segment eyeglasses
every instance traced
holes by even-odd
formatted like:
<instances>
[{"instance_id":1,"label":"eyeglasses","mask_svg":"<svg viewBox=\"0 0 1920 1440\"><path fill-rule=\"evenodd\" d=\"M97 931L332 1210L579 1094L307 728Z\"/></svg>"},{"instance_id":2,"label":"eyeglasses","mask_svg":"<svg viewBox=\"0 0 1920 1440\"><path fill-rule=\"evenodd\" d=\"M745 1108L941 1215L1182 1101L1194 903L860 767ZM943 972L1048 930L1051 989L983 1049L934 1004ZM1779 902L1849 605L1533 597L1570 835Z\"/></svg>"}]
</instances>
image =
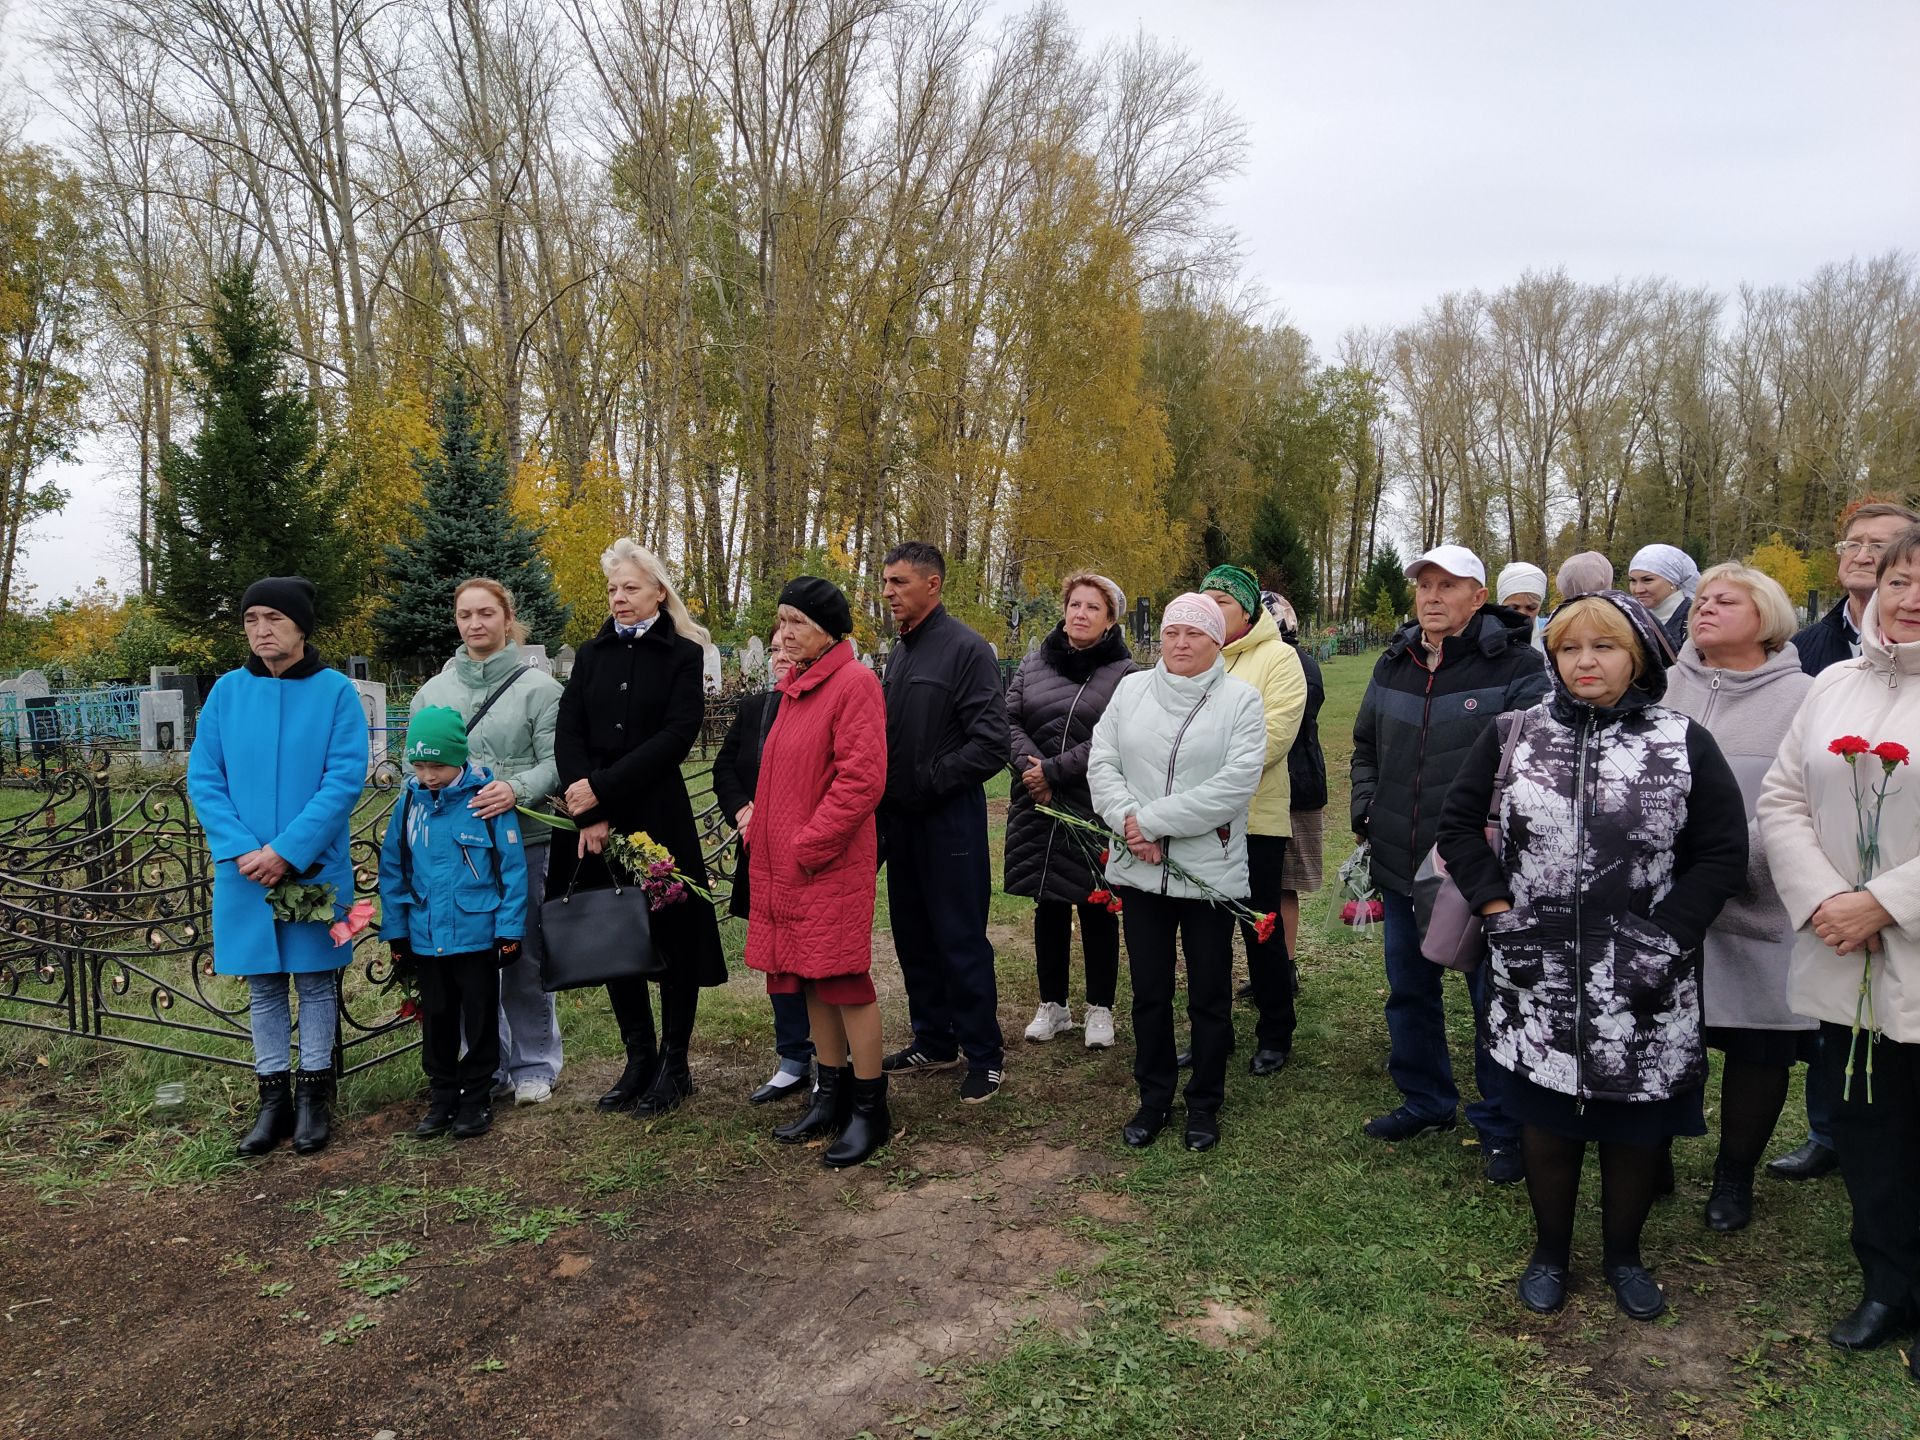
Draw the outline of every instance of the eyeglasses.
<instances>
[{"instance_id":1,"label":"eyeglasses","mask_svg":"<svg viewBox=\"0 0 1920 1440\"><path fill-rule=\"evenodd\" d=\"M1885 553L1888 547L1888 542L1870 542L1855 540L1848 540L1835 543L1834 550L1838 557L1847 558L1863 550L1868 556L1877 557Z\"/></svg>"}]
</instances>

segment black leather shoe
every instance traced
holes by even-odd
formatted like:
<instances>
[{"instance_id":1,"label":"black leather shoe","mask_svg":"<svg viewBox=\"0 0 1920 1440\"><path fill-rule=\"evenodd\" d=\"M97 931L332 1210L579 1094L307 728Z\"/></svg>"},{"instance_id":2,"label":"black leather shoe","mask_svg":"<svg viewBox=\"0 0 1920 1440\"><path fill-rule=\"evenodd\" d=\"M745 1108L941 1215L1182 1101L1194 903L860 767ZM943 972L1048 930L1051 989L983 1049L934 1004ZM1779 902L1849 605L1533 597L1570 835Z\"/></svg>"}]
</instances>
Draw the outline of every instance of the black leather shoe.
<instances>
[{"instance_id":1,"label":"black leather shoe","mask_svg":"<svg viewBox=\"0 0 1920 1440\"><path fill-rule=\"evenodd\" d=\"M772 1137L781 1144L798 1144L838 1133L851 1116L854 1079L851 1066L835 1067L820 1065L816 1067L817 1083L813 1088L810 1107L796 1119L773 1129Z\"/></svg>"},{"instance_id":2,"label":"black leather shoe","mask_svg":"<svg viewBox=\"0 0 1920 1440\"><path fill-rule=\"evenodd\" d=\"M1770 1177L1789 1180L1799 1180L1819 1178L1833 1172L1839 1165L1837 1152L1830 1147L1810 1139L1796 1149L1767 1163L1765 1170Z\"/></svg>"},{"instance_id":3,"label":"black leather shoe","mask_svg":"<svg viewBox=\"0 0 1920 1440\"><path fill-rule=\"evenodd\" d=\"M1122 1138L1129 1147L1138 1149L1150 1146L1156 1141L1168 1122L1169 1112L1142 1107L1123 1127Z\"/></svg>"},{"instance_id":4,"label":"black leather shoe","mask_svg":"<svg viewBox=\"0 0 1920 1440\"><path fill-rule=\"evenodd\" d=\"M1621 1311L1635 1320L1649 1321L1664 1313L1667 1307L1662 1291L1646 1268L1640 1265L1617 1265L1606 1268L1605 1274Z\"/></svg>"},{"instance_id":5,"label":"black leather shoe","mask_svg":"<svg viewBox=\"0 0 1920 1440\"><path fill-rule=\"evenodd\" d=\"M434 1092L430 1097L429 1106L411 1133L414 1137L425 1139L443 1134L453 1126L458 1111L459 1099L457 1092Z\"/></svg>"},{"instance_id":6,"label":"black leather shoe","mask_svg":"<svg viewBox=\"0 0 1920 1440\"><path fill-rule=\"evenodd\" d=\"M1752 1222L1753 1182L1751 1173L1743 1177L1729 1173L1716 1166L1711 1192L1705 1207L1705 1220L1711 1229L1725 1233L1740 1230Z\"/></svg>"},{"instance_id":7,"label":"black leather shoe","mask_svg":"<svg viewBox=\"0 0 1920 1440\"><path fill-rule=\"evenodd\" d=\"M1520 1277L1517 1286L1519 1297L1529 1310L1542 1315L1557 1313L1567 1300L1568 1267L1535 1261L1529 1264Z\"/></svg>"},{"instance_id":8,"label":"black leather shoe","mask_svg":"<svg viewBox=\"0 0 1920 1440\"><path fill-rule=\"evenodd\" d=\"M749 1103L757 1106L785 1098L808 1095L811 1091L811 1067L807 1075L795 1076L785 1070L777 1071L774 1076L750 1094Z\"/></svg>"},{"instance_id":9,"label":"black leather shoe","mask_svg":"<svg viewBox=\"0 0 1920 1440\"><path fill-rule=\"evenodd\" d=\"M1250 1059L1248 1067L1249 1073L1255 1076L1270 1076L1280 1073L1289 1061L1289 1052L1275 1049L1257 1049Z\"/></svg>"},{"instance_id":10,"label":"black leather shoe","mask_svg":"<svg viewBox=\"0 0 1920 1440\"><path fill-rule=\"evenodd\" d=\"M654 1053L650 1051L640 1054L631 1053L620 1076L613 1086L597 1100L597 1109L604 1112L629 1111L646 1090L653 1077L656 1061Z\"/></svg>"},{"instance_id":11,"label":"black leather shoe","mask_svg":"<svg viewBox=\"0 0 1920 1440\"><path fill-rule=\"evenodd\" d=\"M1443 1118L1431 1119L1420 1117L1403 1105L1384 1115L1374 1117L1363 1125L1363 1133L1369 1137L1392 1143L1404 1142L1430 1133L1445 1133L1456 1129L1457 1119L1452 1113Z\"/></svg>"},{"instance_id":12,"label":"black leather shoe","mask_svg":"<svg viewBox=\"0 0 1920 1440\"><path fill-rule=\"evenodd\" d=\"M1190 1111L1187 1117L1184 1136L1185 1149L1195 1152L1204 1152L1215 1147L1221 1138L1217 1115L1210 1113L1196 1113Z\"/></svg>"},{"instance_id":13,"label":"black leather shoe","mask_svg":"<svg viewBox=\"0 0 1920 1440\"><path fill-rule=\"evenodd\" d=\"M1891 1306L1868 1298L1834 1326L1828 1336L1830 1343L1839 1348L1850 1350L1871 1350L1915 1329L1915 1313L1906 1306Z\"/></svg>"}]
</instances>

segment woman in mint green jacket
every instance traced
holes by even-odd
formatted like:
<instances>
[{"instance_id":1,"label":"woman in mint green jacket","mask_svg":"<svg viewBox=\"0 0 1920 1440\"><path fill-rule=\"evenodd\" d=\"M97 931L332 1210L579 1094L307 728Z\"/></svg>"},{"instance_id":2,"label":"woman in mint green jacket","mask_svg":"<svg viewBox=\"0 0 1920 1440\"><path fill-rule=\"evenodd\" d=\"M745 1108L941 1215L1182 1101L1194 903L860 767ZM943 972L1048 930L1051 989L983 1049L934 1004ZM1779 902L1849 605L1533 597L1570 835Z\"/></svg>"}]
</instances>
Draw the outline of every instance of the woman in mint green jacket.
<instances>
[{"instance_id":1,"label":"woman in mint green jacket","mask_svg":"<svg viewBox=\"0 0 1920 1440\"><path fill-rule=\"evenodd\" d=\"M472 759L499 777L478 792L469 805L479 819L490 819L521 806L538 807L560 788L553 741L562 686L550 675L529 665L519 649L528 634L517 618L511 593L497 580L478 576L461 581L454 591L455 623L464 642L442 669L414 694L411 710L439 704L456 710L468 727ZM500 1067L495 1076L494 1095L523 1105L548 1100L564 1062L555 998L540 986L540 903L544 896L550 833L548 827L528 819L523 830L527 870L528 912L521 958L501 971Z\"/></svg>"}]
</instances>

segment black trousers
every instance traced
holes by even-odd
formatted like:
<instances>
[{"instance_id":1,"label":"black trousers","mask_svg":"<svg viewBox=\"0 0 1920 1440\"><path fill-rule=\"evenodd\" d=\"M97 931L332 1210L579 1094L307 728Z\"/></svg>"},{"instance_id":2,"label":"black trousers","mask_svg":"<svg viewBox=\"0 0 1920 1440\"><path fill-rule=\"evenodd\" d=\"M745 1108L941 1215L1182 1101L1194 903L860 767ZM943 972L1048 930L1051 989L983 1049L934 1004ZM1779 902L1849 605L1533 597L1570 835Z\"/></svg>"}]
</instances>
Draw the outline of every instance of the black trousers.
<instances>
[{"instance_id":1,"label":"black trousers","mask_svg":"<svg viewBox=\"0 0 1920 1440\"><path fill-rule=\"evenodd\" d=\"M661 995L659 1036L657 1041L648 979L632 977L608 982L606 989L628 1058L649 1063L658 1056L665 1055L676 1069L683 1068L696 1019L699 987L692 979L672 977L656 980Z\"/></svg>"},{"instance_id":2,"label":"black trousers","mask_svg":"<svg viewBox=\"0 0 1920 1440\"><path fill-rule=\"evenodd\" d=\"M1232 1043L1232 915L1202 899L1173 898L1124 887L1120 890L1133 998L1132 1018L1136 1051L1134 1072L1143 1108L1168 1109L1174 1097L1178 1076L1173 1007L1176 968L1180 951L1186 959L1193 1064L1185 1094L1189 1113L1216 1114L1224 1098L1225 1069Z\"/></svg>"},{"instance_id":3,"label":"black trousers","mask_svg":"<svg viewBox=\"0 0 1920 1440\"><path fill-rule=\"evenodd\" d=\"M1270 938L1261 943L1251 925L1242 923L1240 929L1248 958L1249 973L1257 1014L1256 1049L1290 1053L1297 1024L1293 966L1286 944L1284 928L1277 920ZM1288 837L1249 835L1247 839L1250 888L1247 904L1257 912L1278 914L1284 887L1282 878Z\"/></svg>"},{"instance_id":4,"label":"black trousers","mask_svg":"<svg viewBox=\"0 0 1920 1440\"><path fill-rule=\"evenodd\" d=\"M882 819L891 931L907 992L915 1046L932 1057L948 1059L962 1053L972 1069L1000 1069L1005 1051L998 1016L994 950L986 934L991 890L991 874L984 789L976 785L910 815L890 810Z\"/></svg>"},{"instance_id":5,"label":"black trousers","mask_svg":"<svg viewBox=\"0 0 1920 1440\"><path fill-rule=\"evenodd\" d=\"M423 1069L435 1093L482 1094L490 1089L499 1064L499 971L492 949L449 956L421 956L417 960ZM471 1037L463 1055L462 1036Z\"/></svg>"},{"instance_id":6,"label":"black trousers","mask_svg":"<svg viewBox=\"0 0 1920 1440\"><path fill-rule=\"evenodd\" d=\"M1872 1043L1872 1101L1868 1101L1865 1068L1869 1036L1863 1030L1856 1048L1857 1066L1848 1095L1843 1095L1851 1028L1823 1022L1816 1064L1832 1102L1833 1134L1853 1211L1851 1241L1863 1275L1865 1298L1896 1306L1920 1303L1920 1044L1895 1042L1884 1038Z\"/></svg>"},{"instance_id":7,"label":"black trousers","mask_svg":"<svg viewBox=\"0 0 1920 1440\"><path fill-rule=\"evenodd\" d=\"M1086 976L1085 993L1087 1005L1112 1007L1117 991L1120 921L1101 904L1043 899L1037 902L1034 923L1035 955L1041 1001L1064 1004L1068 1001L1073 911L1079 911Z\"/></svg>"}]
</instances>

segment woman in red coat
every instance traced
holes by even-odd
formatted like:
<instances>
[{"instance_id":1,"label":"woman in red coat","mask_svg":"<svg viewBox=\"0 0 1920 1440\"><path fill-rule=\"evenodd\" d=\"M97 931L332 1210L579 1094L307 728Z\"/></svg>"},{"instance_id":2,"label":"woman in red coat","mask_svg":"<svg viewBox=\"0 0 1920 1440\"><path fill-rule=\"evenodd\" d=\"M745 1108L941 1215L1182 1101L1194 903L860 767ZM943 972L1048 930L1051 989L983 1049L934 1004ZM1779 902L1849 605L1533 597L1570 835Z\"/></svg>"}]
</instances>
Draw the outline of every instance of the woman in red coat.
<instances>
[{"instance_id":1,"label":"woman in red coat","mask_svg":"<svg viewBox=\"0 0 1920 1440\"><path fill-rule=\"evenodd\" d=\"M884 792L887 770L884 698L879 682L852 655L850 606L842 591L825 579L803 576L790 581L779 596L780 635L794 667L778 687L783 700L763 748L750 825L749 868L751 893L746 962L767 974L770 994L804 992L818 1068L813 1104L800 1119L773 1130L774 1139L791 1144L839 1132L823 1159L833 1168L859 1164L885 1143L891 1131L882 1061L881 1022L869 965L878 868L874 813Z\"/></svg>"}]
</instances>

